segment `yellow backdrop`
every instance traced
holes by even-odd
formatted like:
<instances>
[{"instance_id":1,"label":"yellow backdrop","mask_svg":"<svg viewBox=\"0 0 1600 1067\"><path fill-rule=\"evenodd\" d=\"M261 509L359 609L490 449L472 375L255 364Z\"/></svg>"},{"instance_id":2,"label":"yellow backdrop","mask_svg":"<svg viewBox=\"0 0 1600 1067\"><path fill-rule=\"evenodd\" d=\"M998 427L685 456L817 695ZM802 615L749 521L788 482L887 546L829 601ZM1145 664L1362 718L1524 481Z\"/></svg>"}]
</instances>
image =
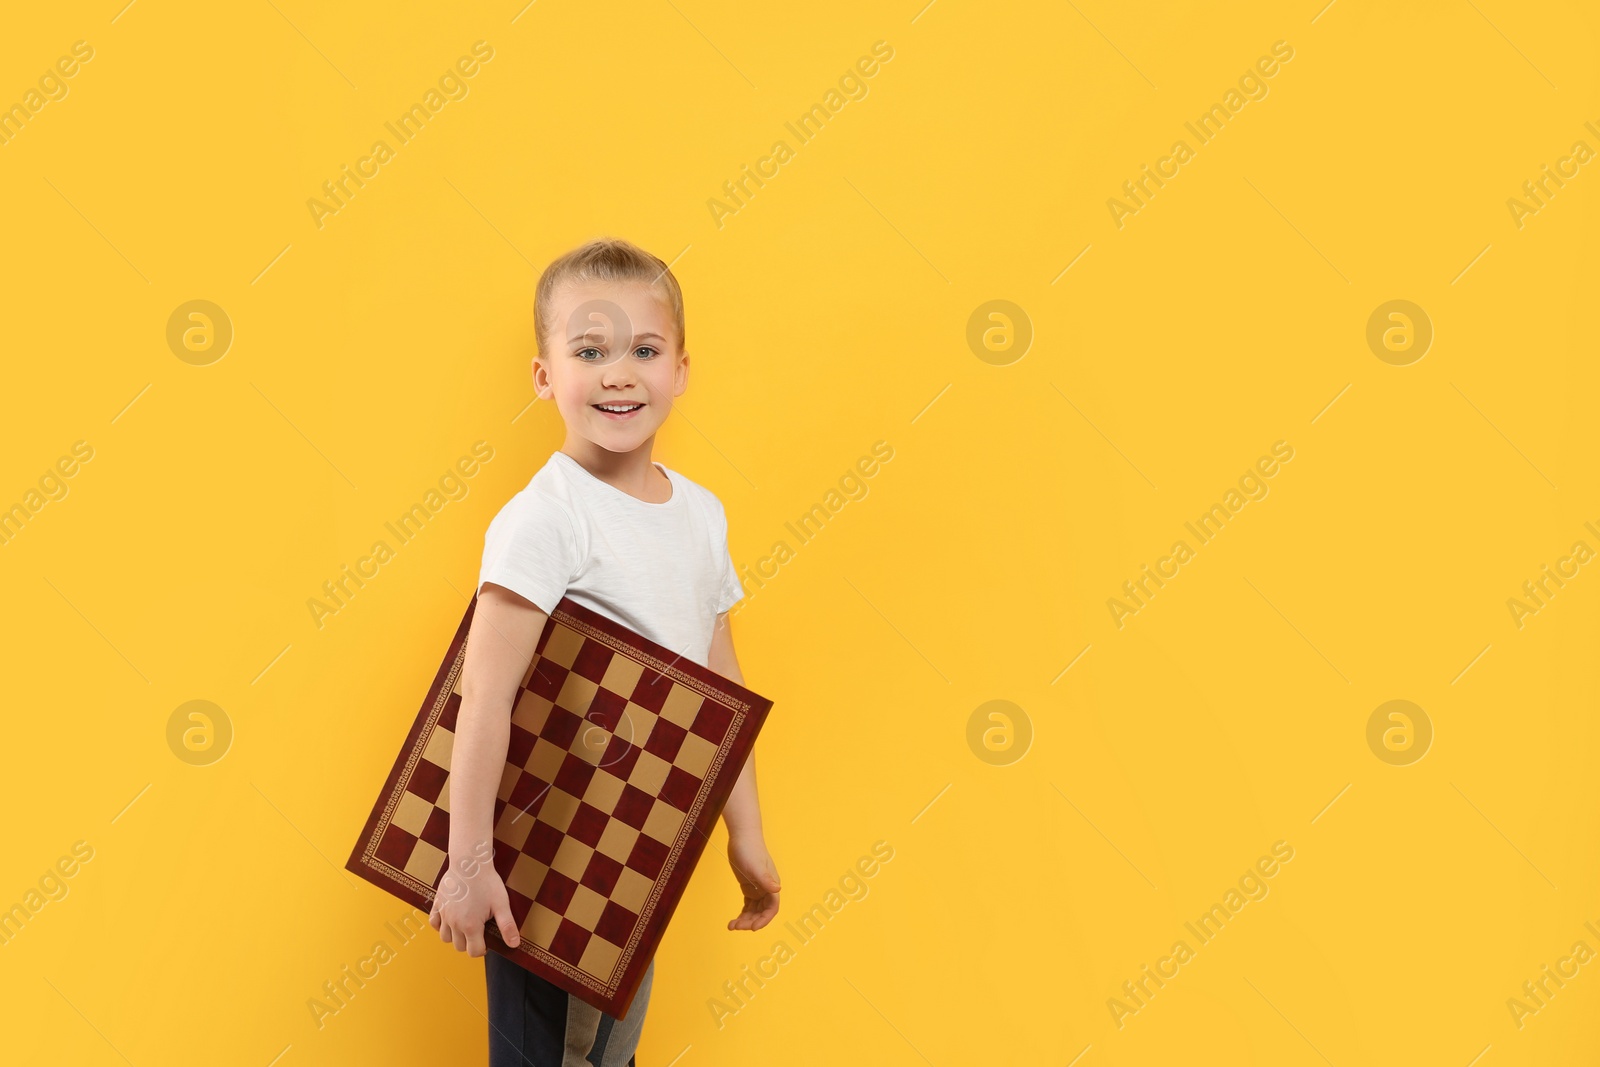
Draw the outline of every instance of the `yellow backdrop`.
<instances>
[{"instance_id":1,"label":"yellow backdrop","mask_svg":"<svg viewBox=\"0 0 1600 1067\"><path fill-rule=\"evenodd\" d=\"M778 922L755 934L725 930L739 903L718 831L661 949L640 1064L1581 1064L1600 1056L1600 857L1595 846L1600 493L1596 472L1597 15L1589 5L1475 2L1187 5L828 3L781 11L730 2L188 5L114 0L10 12L0 46L6 414L0 458L0 595L7 607L6 842L0 861L5 1062L282 1065L484 1062L483 961L457 953L343 863L472 590L487 521L562 442L558 413L531 394L532 285L550 258L601 233L631 238L672 263L686 294L692 377L655 454L723 498L747 592L734 628L748 684L776 702L757 751L766 831L785 886ZM323 591L382 540L390 558L342 605ZM419 504L429 521L402 540L388 526ZM349 967L372 976L341 1001L327 995Z\"/></svg>"}]
</instances>

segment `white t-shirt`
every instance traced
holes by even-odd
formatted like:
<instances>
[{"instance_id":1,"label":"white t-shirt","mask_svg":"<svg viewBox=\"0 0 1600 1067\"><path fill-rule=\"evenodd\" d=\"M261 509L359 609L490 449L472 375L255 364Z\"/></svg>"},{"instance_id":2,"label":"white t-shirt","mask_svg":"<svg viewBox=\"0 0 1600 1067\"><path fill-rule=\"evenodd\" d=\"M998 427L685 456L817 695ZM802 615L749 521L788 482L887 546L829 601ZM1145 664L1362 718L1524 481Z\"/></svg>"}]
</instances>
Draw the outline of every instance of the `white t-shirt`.
<instances>
[{"instance_id":1,"label":"white t-shirt","mask_svg":"<svg viewBox=\"0 0 1600 1067\"><path fill-rule=\"evenodd\" d=\"M504 505L487 528L478 586L490 581L521 595L549 614L564 595L702 666L706 667L717 614L730 610L744 595L728 548L726 511L714 493L659 463L654 464L672 481L672 496L662 504L643 501L597 478L565 452L556 451L525 487Z\"/></svg>"}]
</instances>

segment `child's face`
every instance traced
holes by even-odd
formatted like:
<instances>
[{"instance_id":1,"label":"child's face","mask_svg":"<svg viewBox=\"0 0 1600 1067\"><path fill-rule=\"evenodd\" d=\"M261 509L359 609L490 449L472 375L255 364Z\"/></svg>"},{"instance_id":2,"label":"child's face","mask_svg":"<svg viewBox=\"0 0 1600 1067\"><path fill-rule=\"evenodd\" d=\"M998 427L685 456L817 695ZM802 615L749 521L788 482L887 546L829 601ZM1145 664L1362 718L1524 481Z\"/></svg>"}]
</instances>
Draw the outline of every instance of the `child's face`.
<instances>
[{"instance_id":1,"label":"child's face","mask_svg":"<svg viewBox=\"0 0 1600 1067\"><path fill-rule=\"evenodd\" d=\"M547 345L548 361L535 357L533 372L538 397L554 400L569 431L613 452L629 452L647 444L671 411L672 399L686 390L688 356L678 349L672 317L655 291L641 283L590 283L563 287L555 295ZM627 414L607 414L600 406L635 408Z\"/></svg>"}]
</instances>

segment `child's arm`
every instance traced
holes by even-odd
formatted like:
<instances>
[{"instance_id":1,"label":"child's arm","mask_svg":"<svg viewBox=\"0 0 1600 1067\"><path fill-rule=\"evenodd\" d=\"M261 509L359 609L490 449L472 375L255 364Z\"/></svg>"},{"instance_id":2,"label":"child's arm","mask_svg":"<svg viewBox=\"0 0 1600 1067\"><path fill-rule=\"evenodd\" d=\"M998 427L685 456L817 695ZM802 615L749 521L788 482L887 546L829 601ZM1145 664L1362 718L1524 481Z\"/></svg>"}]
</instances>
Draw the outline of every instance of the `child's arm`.
<instances>
[{"instance_id":1,"label":"child's arm","mask_svg":"<svg viewBox=\"0 0 1600 1067\"><path fill-rule=\"evenodd\" d=\"M506 944L515 948L519 939L504 883L493 867L493 811L506 760L512 703L546 620L546 614L524 598L500 586L487 582L481 591L469 631L461 682L461 700L453 744L449 782L450 821L447 871L434 898L429 920L444 940L475 957L484 956L485 922L493 918Z\"/></svg>"},{"instance_id":2,"label":"child's arm","mask_svg":"<svg viewBox=\"0 0 1600 1067\"><path fill-rule=\"evenodd\" d=\"M727 925L731 929L757 930L768 924L778 911L780 880L763 835L755 774L754 752L752 748L724 807L723 817L729 836L728 849L729 859L744 896L744 910ZM713 671L742 685L744 681L734 650L728 614L718 615L707 666Z\"/></svg>"}]
</instances>

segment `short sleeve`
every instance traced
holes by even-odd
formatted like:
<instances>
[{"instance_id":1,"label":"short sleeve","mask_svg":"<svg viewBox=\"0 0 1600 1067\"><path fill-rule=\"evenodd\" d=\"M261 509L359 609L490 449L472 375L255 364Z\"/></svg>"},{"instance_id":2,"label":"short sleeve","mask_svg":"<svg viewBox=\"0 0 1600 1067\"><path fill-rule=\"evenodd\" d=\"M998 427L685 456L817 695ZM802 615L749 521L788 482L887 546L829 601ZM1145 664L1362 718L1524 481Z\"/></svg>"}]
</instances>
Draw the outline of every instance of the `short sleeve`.
<instances>
[{"instance_id":1,"label":"short sleeve","mask_svg":"<svg viewBox=\"0 0 1600 1067\"><path fill-rule=\"evenodd\" d=\"M485 582L494 582L524 597L548 615L563 596L577 573L582 561L574 524L566 508L550 497L526 490L513 497L492 520L487 531L478 583L480 591Z\"/></svg>"},{"instance_id":2,"label":"short sleeve","mask_svg":"<svg viewBox=\"0 0 1600 1067\"><path fill-rule=\"evenodd\" d=\"M721 573L717 612L719 615L729 610L744 597L744 591L731 555L731 551L728 543L726 515L722 512L716 548L721 564Z\"/></svg>"}]
</instances>

